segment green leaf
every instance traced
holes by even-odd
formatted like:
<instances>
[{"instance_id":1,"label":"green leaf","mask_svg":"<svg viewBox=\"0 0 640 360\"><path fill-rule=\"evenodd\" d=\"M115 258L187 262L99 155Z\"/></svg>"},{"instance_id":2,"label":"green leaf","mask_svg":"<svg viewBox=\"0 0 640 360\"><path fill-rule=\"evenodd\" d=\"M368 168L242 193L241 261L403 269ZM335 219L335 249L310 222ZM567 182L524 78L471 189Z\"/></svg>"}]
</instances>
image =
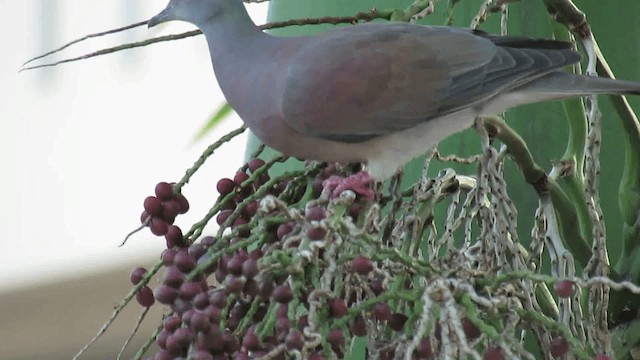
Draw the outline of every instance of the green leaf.
<instances>
[{"instance_id":1,"label":"green leaf","mask_svg":"<svg viewBox=\"0 0 640 360\"><path fill-rule=\"evenodd\" d=\"M206 123L197 133L194 137L194 143L200 140L211 131L225 118L230 114L233 110L229 104L225 102L225 103L221 105L217 111L209 119Z\"/></svg>"}]
</instances>

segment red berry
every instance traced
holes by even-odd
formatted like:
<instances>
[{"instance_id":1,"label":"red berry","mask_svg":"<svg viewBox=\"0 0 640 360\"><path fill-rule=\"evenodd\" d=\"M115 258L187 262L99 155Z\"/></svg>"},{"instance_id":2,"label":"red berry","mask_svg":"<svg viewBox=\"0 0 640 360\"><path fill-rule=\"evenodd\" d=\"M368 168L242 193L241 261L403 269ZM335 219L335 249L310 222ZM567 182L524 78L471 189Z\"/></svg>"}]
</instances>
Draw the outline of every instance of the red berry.
<instances>
[{"instance_id":1,"label":"red berry","mask_svg":"<svg viewBox=\"0 0 640 360\"><path fill-rule=\"evenodd\" d=\"M261 167L265 165L265 162L261 159L257 158L253 158L248 162L248 166L249 170L253 173Z\"/></svg>"},{"instance_id":2,"label":"red berry","mask_svg":"<svg viewBox=\"0 0 640 360\"><path fill-rule=\"evenodd\" d=\"M244 214L247 218L251 218L252 217L256 214L259 207L259 205L258 201L251 201L244 209Z\"/></svg>"},{"instance_id":3,"label":"red berry","mask_svg":"<svg viewBox=\"0 0 640 360\"><path fill-rule=\"evenodd\" d=\"M480 329L471 322L468 318L464 318L463 320L462 318L462 327L467 339L472 340L476 339L477 338L481 335L481 333Z\"/></svg>"},{"instance_id":4,"label":"red berry","mask_svg":"<svg viewBox=\"0 0 640 360\"><path fill-rule=\"evenodd\" d=\"M277 231L277 235L278 239L282 240L284 237L293 231L293 225L289 223L283 223L278 226Z\"/></svg>"},{"instance_id":5,"label":"red berry","mask_svg":"<svg viewBox=\"0 0 640 360\"><path fill-rule=\"evenodd\" d=\"M165 271L165 275L163 279L163 284L176 288L179 288L182 283L184 282L185 278L185 274L176 267L177 266L167 266Z\"/></svg>"},{"instance_id":6,"label":"red berry","mask_svg":"<svg viewBox=\"0 0 640 360\"><path fill-rule=\"evenodd\" d=\"M242 342L242 346L248 350L250 351L254 351L259 349L260 347L260 341L253 331L249 330L245 335Z\"/></svg>"},{"instance_id":7,"label":"red berry","mask_svg":"<svg viewBox=\"0 0 640 360\"><path fill-rule=\"evenodd\" d=\"M313 221L319 221L325 218L326 216L326 212L325 208L319 206L316 206L312 207L308 207L305 212L305 215L308 220Z\"/></svg>"},{"instance_id":8,"label":"red berry","mask_svg":"<svg viewBox=\"0 0 640 360\"><path fill-rule=\"evenodd\" d=\"M148 211L143 211L140 216L140 221L142 225L148 226L150 221L151 217L147 212Z\"/></svg>"},{"instance_id":9,"label":"red berry","mask_svg":"<svg viewBox=\"0 0 640 360\"><path fill-rule=\"evenodd\" d=\"M294 349L300 350L304 346L305 340L303 335L299 332L295 330L292 331L288 333L285 339L285 343L287 347L287 349L291 350Z\"/></svg>"},{"instance_id":10,"label":"red berry","mask_svg":"<svg viewBox=\"0 0 640 360\"><path fill-rule=\"evenodd\" d=\"M325 238L327 230L321 227L312 227L307 230L307 236L312 240L321 240Z\"/></svg>"},{"instance_id":11,"label":"red berry","mask_svg":"<svg viewBox=\"0 0 640 360\"><path fill-rule=\"evenodd\" d=\"M574 283L571 281L567 280L563 280L555 283L554 288L555 291L559 298L568 298L573 295L574 287Z\"/></svg>"},{"instance_id":12,"label":"red berry","mask_svg":"<svg viewBox=\"0 0 640 360\"><path fill-rule=\"evenodd\" d=\"M392 314L388 322L390 328L395 331L402 331L406 322L409 318L407 316L401 313L396 313Z\"/></svg>"},{"instance_id":13,"label":"red berry","mask_svg":"<svg viewBox=\"0 0 640 360\"><path fill-rule=\"evenodd\" d=\"M177 201L171 200L163 202L163 206L162 217L166 221L170 223L174 223L173 222L180 211L180 206Z\"/></svg>"},{"instance_id":14,"label":"red berry","mask_svg":"<svg viewBox=\"0 0 640 360\"><path fill-rule=\"evenodd\" d=\"M344 335L342 331L339 329L331 329L327 334L327 341L331 346L334 351L338 350L344 347L345 341Z\"/></svg>"},{"instance_id":15,"label":"red berry","mask_svg":"<svg viewBox=\"0 0 640 360\"><path fill-rule=\"evenodd\" d=\"M417 355L419 359L431 359L433 355L431 343L429 339L425 338L426 339L422 339L417 349L416 350L416 355Z\"/></svg>"},{"instance_id":16,"label":"red berry","mask_svg":"<svg viewBox=\"0 0 640 360\"><path fill-rule=\"evenodd\" d=\"M176 330L172 336L175 337L176 342L183 348L185 348L189 346L193 340L193 335L194 337L193 331L189 328L185 327L181 327Z\"/></svg>"},{"instance_id":17,"label":"red berry","mask_svg":"<svg viewBox=\"0 0 640 360\"><path fill-rule=\"evenodd\" d=\"M136 299L139 304L144 307L148 307L152 306L155 302L154 294L150 288L146 286L140 288L136 294Z\"/></svg>"},{"instance_id":18,"label":"red berry","mask_svg":"<svg viewBox=\"0 0 640 360\"><path fill-rule=\"evenodd\" d=\"M216 217L216 221L218 225L222 226L229 217L233 212L233 210L227 209L228 210L224 210L220 211Z\"/></svg>"},{"instance_id":19,"label":"red berry","mask_svg":"<svg viewBox=\"0 0 640 360\"><path fill-rule=\"evenodd\" d=\"M189 301L193 299L196 295L202 292L202 287L200 282L188 281L187 282L183 282L179 289L179 296L183 299Z\"/></svg>"},{"instance_id":20,"label":"red berry","mask_svg":"<svg viewBox=\"0 0 640 360\"><path fill-rule=\"evenodd\" d=\"M224 178L219 180L216 186L218 192L221 196L225 196L230 193L233 192L236 186L236 183L232 180L228 178Z\"/></svg>"},{"instance_id":21,"label":"red berry","mask_svg":"<svg viewBox=\"0 0 640 360\"><path fill-rule=\"evenodd\" d=\"M379 321L386 321L390 319L392 314L390 308L386 303L382 302L379 302L373 306L371 310L371 313L374 318L375 319Z\"/></svg>"},{"instance_id":22,"label":"red berry","mask_svg":"<svg viewBox=\"0 0 640 360\"><path fill-rule=\"evenodd\" d=\"M567 341L561 336L557 336L552 339L550 345L550 352L554 357L558 357L562 356L567 353L570 349L570 347Z\"/></svg>"},{"instance_id":23,"label":"red berry","mask_svg":"<svg viewBox=\"0 0 640 360\"><path fill-rule=\"evenodd\" d=\"M181 326L182 320L177 315L173 315L168 317L164 320L163 325L164 328L167 332L172 333L178 328Z\"/></svg>"},{"instance_id":24,"label":"red berry","mask_svg":"<svg viewBox=\"0 0 640 360\"><path fill-rule=\"evenodd\" d=\"M166 221L162 219L157 217L153 217L150 222L149 227L152 233L157 236L164 236L168 231L169 225Z\"/></svg>"},{"instance_id":25,"label":"red berry","mask_svg":"<svg viewBox=\"0 0 640 360\"><path fill-rule=\"evenodd\" d=\"M196 265L195 259L184 250L177 252L174 258L174 264L181 272L187 273L194 269Z\"/></svg>"},{"instance_id":26,"label":"red berry","mask_svg":"<svg viewBox=\"0 0 640 360\"><path fill-rule=\"evenodd\" d=\"M372 281L371 280L370 287L372 292L376 295L380 295L384 290L384 288L382 280L377 279Z\"/></svg>"},{"instance_id":27,"label":"red berry","mask_svg":"<svg viewBox=\"0 0 640 360\"><path fill-rule=\"evenodd\" d=\"M178 246L179 247L187 244L183 241L183 235L181 230L178 226L172 225L169 226L165 235L166 244L168 249Z\"/></svg>"},{"instance_id":28,"label":"red berry","mask_svg":"<svg viewBox=\"0 0 640 360\"><path fill-rule=\"evenodd\" d=\"M176 289L172 287L165 285L161 285L155 289L154 294L155 298L161 303L166 305L170 305L174 303L178 295L178 293Z\"/></svg>"},{"instance_id":29,"label":"red berry","mask_svg":"<svg viewBox=\"0 0 640 360\"><path fill-rule=\"evenodd\" d=\"M497 346L493 345L489 345L486 349L483 355L483 360L503 360L506 358L505 357L501 348Z\"/></svg>"},{"instance_id":30,"label":"red berry","mask_svg":"<svg viewBox=\"0 0 640 360\"><path fill-rule=\"evenodd\" d=\"M134 269L133 269L130 275L130 280L133 285L137 285L140 282L147 271L145 268L139 267Z\"/></svg>"},{"instance_id":31,"label":"red berry","mask_svg":"<svg viewBox=\"0 0 640 360\"><path fill-rule=\"evenodd\" d=\"M160 216L162 213L163 209L163 205L160 199L154 196L149 196L144 200L143 205L144 209L146 213L152 216Z\"/></svg>"},{"instance_id":32,"label":"red berry","mask_svg":"<svg viewBox=\"0 0 640 360\"><path fill-rule=\"evenodd\" d=\"M231 275L226 276L225 289L228 293L232 294L235 293L239 293L243 291L246 281L244 278Z\"/></svg>"},{"instance_id":33,"label":"red berry","mask_svg":"<svg viewBox=\"0 0 640 360\"><path fill-rule=\"evenodd\" d=\"M230 273L234 275L238 275L238 276L242 274L242 268L244 261L240 256L233 256L227 263L227 269Z\"/></svg>"},{"instance_id":34,"label":"red berry","mask_svg":"<svg viewBox=\"0 0 640 360\"><path fill-rule=\"evenodd\" d=\"M351 262L351 266L353 271L361 275L366 275L372 271L374 267L372 261L368 258L364 256L359 255L354 258Z\"/></svg>"},{"instance_id":35,"label":"red berry","mask_svg":"<svg viewBox=\"0 0 640 360\"><path fill-rule=\"evenodd\" d=\"M282 285L275 288L272 295L274 300L280 303L286 303L290 302L293 298L293 293L290 287L285 285Z\"/></svg>"},{"instance_id":36,"label":"red berry","mask_svg":"<svg viewBox=\"0 0 640 360\"><path fill-rule=\"evenodd\" d=\"M209 316L202 312L194 312L190 320L190 325L193 330L197 332L208 333L211 327L211 324L209 318Z\"/></svg>"},{"instance_id":37,"label":"red berry","mask_svg":"<svg viewBox=\"0 0 640 360\"><path fill-rule=\"evenodd\" d=\"M349 327L350 330L353 336L360 337L364 336L367 334L367 330L366 323L363 317L362 316L358 316L350 322Z\"/></svg>"},{"instance_id":38,"label":"red berry","mask_svg":"<svg viewBox=\"0 0 640 360\"><path fill-rule=\"evenodd\" d=\"M249 174L248 176L245 172L241 172L241 171L236 173L233 179L234 182L239 186L245 181L248 179L249 179Z\"/></svg>"},{"instance_id":39,"label":"red berry","mask_svg":"<svg viewBox=\"0 0 640 360\"><path fill-rule=\"evenodd\" d=\"M173 264L173 262L174 258L177 253L177 250L169 248L164 250L161 256L161 260L162 260L164 266L169 266Z\"/></svg>"},{"instance_id":40,"label":"red berry","mask_svg":"<svg viewBox=\"0 0 640 360\"><path fill-rule=\"evenodd\" d=\"M250 258L248 259L242 263L242 273L246 278L250 279L257 275L259 272L259 268L257 263L257 259Z\"/></svg>"},{"instance_id":41,"label":"red berry","mask_svg":"<svg viewBox=\"0 0 640 360\"><path fill-rule=\"evenodd\" d=\"M163 201L167 201L172 199L174 194L173 190L173 186L170 184L165 182L161 182L156 185L155 189L155 193L158 198Z\"/></svg>"},{"instance_id":42,"label":"red berry","mask_svg":"<svg viewBox=\"0 0 640 360\"><path fill-rule=\"evenodd\" d=\"M217 307L222 308L226 307L227 303L227 295L222 291L216 291L209 295L209 300L210 304Z\"/></svg>"},{"instance_id":43,"label":"red berry","mask_svg":"<svg viewBox=\"0 0 640 360\"><path fill-rule=\"evenodd\" d=\"M344 316L348 313L347 312L348 309L345 300L340 298L336 298L329 301L330 311L331 316L335 318L339 318Z\"/></svg>"},{"instance_id":44,"label":"red berry","mask_svg":"<svg viewBox=\"0 0 640 360\"><path fill-rule=\"evenodd\" d=\"M190 205L188 201L184 195L180 193L176 193L174 196L174 200L178 203L179 207L179 214L183 214L189 211Z\"/></svg>"}]
</instances>

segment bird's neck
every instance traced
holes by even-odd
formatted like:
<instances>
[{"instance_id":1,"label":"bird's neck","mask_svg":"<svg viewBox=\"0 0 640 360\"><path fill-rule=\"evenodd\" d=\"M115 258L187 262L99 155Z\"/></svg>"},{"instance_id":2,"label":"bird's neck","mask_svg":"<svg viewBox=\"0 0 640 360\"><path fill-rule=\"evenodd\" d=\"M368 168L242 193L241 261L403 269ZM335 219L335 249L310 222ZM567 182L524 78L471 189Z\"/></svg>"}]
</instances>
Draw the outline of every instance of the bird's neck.
<instances>
[{"instance_id":1,"label":"bird's neck","mask_svg":"<svg viewBox=\"0 0 640 360\"><path fill-rule=\"evenodd\" d=\"M262 39L270 37L261 30L250 18L244 6L242 1L237 0L233 1L229 1L225 4L224 13L217 16L206 23L198 26L206 36L215 68L216 58L229 56L238 57L248 55L255 51L254 45L265 41Z\"/></svg>"},{"instance_id":2,"label":"bird's neck","mask_svg":"<svg viewBox=\"0 0 640 360\"><path fill-rule=\"evenodd\" d=\"M228 102L245 120L255 118L254 109L260 108L259 104L261 100L260 93L275 86L270 79L275 62L274 63L272 54L278 51L282 39L271 36L265 33L252 22L241 1L235 1L225 10L227 11L200 28L206 36L216 78ZM261 108L269 108L268 105Z\"/></svg>"}]
</instances>

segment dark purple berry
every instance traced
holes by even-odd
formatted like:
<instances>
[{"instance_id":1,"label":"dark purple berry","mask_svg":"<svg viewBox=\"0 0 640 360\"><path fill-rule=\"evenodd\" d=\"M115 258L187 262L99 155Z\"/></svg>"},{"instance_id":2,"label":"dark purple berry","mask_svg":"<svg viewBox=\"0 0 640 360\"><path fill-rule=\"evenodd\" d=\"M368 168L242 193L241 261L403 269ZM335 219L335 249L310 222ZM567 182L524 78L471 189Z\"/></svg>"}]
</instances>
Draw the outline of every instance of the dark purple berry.
<instances>
[{"instance_id":1,"label":"dark purple berry","mask_svg":"<svg viewBox=\"0 0 640 360\"><path fill-rule=\"evenodd\" d=\"M187 281L182 284L179 289L179 296L184 300L189 301L193 299L196 295L202 292L202 288L200 282Z\"/></svg>"},{"instance_id":2,"label":"dark purple berry","mask_svg":"<svg viewBox=\"0 0 640 360\"><path fill-rule=\"evenodd\" d=\"M216 222L218 225L222 226L233 212L233 210L221 210L216 217Z\"/></svg>"},{"instance_id":3,"label":"dark purple berry","mask_svg":"<svg viewBox=\"0 0 640 360\"><path fill-rule=\"evenodd\" d=\"M242 273L246 278L250 279L257 275L259 272L259 268L257 263L257 259L250 258L248 259L242 263Z\"/></svg>"},{"instance_id":4,"label":"dark purple berry","mask_svg":"<svg viewBox=\"0 0 640 360\"><path fill-rule=\"evenodd\" d=\"M161 182L156 185L155 189L155 193L158 198L162 201L167 201L172 199L174 195L173 188L174 187L170 184L165 182Z\"/></svg>"},{"instance_id":5,"label":"dark purple berry","mask_svg":"<svg viewBox=\"0 0 640 360\"><path fill-rule=\"evenodd\" d=\"M260 341L253 331L249 330L245 335L242 342L242 346L246 349L250 351L254 351L259 349L260 347Z\"/></svg>"},{"instance_id":6,"label":"dark purple berry","mask_svg":"<svg viewBox=\"0 0 640 360\"><path fill-rule=\"evenodd\" d=\"M293 225L289 223L283 223L278 226L277 231L277 235L278 239L282 240L284 237L293 231Z\"/></svg>"},{"instance_id":7,"label":"dark purple berry","mask_svg":"<svg viewBox=\"0 0 640 360\"><path fill-rule=\"evenodd\" d=\"M170 305L174 303L178 295L178 293L176 289L172 287L165 285L161 285L155 289L154 294L156 299L161 303L166 305Z\"/></svg>"},{"instance_id":8,"label":"dark purple berry","mask_svg":"<svg viewBox=\"0 0 640 360\"><path fill-rule=\"evenodd\" d=\"M249 170L253 173L261 167L265 165L265 162L261 159L257 158L253 158L247 163L248 165Z\"/></svg>"},{"instance_id":9,"label":"dark purple berry","mask_svg":"<svg viewBox=\"0 0 640 360\"><path fill-rule=\"evenodd\" d=\"M163 210L163 205L161 201L161 200L154 196L149 196L144 200L143 205L144 209L146 213L152 216L159 216L162 214Z\"/></svg>"},{"instance_id":10,"label":"dark purple berry","mask_svg":"<svg viewBox=\"0 0 640 360\"><path fill-rule=\"evenodd\" d=\"M326 234L326 229L321 227L313 227L308 229L307 230L307 236L312 240L321 240L325 238Z\"/></svg>"},{"instance_id":11,"label":"dark purple berry","mask_svg":"<svg viewBox=\"0 0 640 360\"><path fill-rule=\"evenodd\" d=\"M206 250L204 246L199 243L195 243L188 247L188 253L191 257L195 259L199 259L201 256L205 254Z\"/></svg>"},{"instance_id":12,"label":"dark purple berry","mask_svg":"<svg viewBox=\"0 0 640 360\"><path fill-rule=\"evenodd\" d=\"M349 325L349 328L353 336L360 337L365 336L367 333L367 328L366 323L362 316L357 315L353 320L352 319Z\"/></svg>"},{"instance_id":13,"label":"dark purple berry","mask_svg":"<svg viewBox=\"0 0 640 360\"><path fill-rule=\"evenodd\" d=\"M335 318L340 318L346 315L348 310L347 305L344 299L338 298L334 298L329 301L330 311L331 316Z\"/></svg>"},{"instance_id":14,"label":"dark purple berry","mask_svg":"<svg viewBox=\"0 0 640 360\"><path fill-rule=\"evenodd\" d=\"M188 201L184 195L180 193L176 193L174 196L174 200L178 203L179 207L179 214L183 214L189 211L190 205Z\"/></svg>"},{"instance_id":15,"label":"dark purple berry","mask_svg":"<svg viewBox=\"0 0 640 360\"><path fill-rule=\"evenodd\" d=\"M295 330L292 331L288 333L285 339L285 343L287 347L287 349L291 350L295 349L297 350L301 350L304 345L305 341L304 336L299 332Z\"/></svg>"},{"instance_id":16,"label":"dark purple berry","mask_svg":"<svg viewBox=\"0 0 640 360\"><path fill-rule=\"evenodd\" d=\"M215 291L209 295L209 300L210 304L220 308L222 308L226 307L227 303L227 295L222 291Z\"/></svg>"},{"instance_id":17,"label":"dark purple berry","mask_svg":"<svg viewBox=\"0 0 640 360\"><path fill-rule=\"evenodd\" d=\"M173 264L174 258L177 253L177 250L169 248L164 250L161 256L161 260L162 260L164 266L169 266Z\"/></svg>"},{"instance_id":18,"label":"dark purple berry","mask_svg":"<svg viewBox=\"0 0 640 360\"><path fill-rule=\"evenodd\" d=\"M185 348L189 346L193 340L194 333L193 332L190 328L184 327L183 327L176 329L177 330L173 333L172 337L174 337L177 343L183 348Z\"/></svg>"},{"instance_id":19,"label":"dark purple berry","mask_svg":"<svg viewBox=\"0 0 640 360\"><path fill-rule=\"evenodd\" d=\"M272 296L274 300L280 303L286 303L290 302L293 298L293 293L290 287L285 285L280 285L282 286L277 286L273 291L273 292Z\"/></svg>"},{"instance_id":20,"label":"dark purple berry","mask_svg":"<svg viewBox=\"0 0 640 360\"><path fill-rule=\"evenodd\" d=\"M219 180L216 186L218 192L221 196L225 196L235 190L236 184L234 181L228 178L224 178Z\"/></svg>"},{"instance_id":21,"label":"dark purple berry","mask_svg":"<svg viewBox=\"0 0 640 360\"><path fill-rule=\"evenodd\" d=\"M556 336L551 340L550 347L550 353L555 357L560 357L569 352L570 348L569 344L568 343L563 336Z\"/></svg>"},{"instance_id":22,"label":"dark purple berry","mask_svg":"<svg viewBox=\"0 0 640 360\"><path fill-rule=\"evenodd\" d=\"M168 231L169 225L166 221L160 218L156 217L152 217L149 227L152 233L157 236L162 236L166 235Z\"/></svg>"},{"instance_id":23,"label":"dark purple berry","mask_svg":"<svg viewBox=\"0 0 640 360\"><path fill-rule=\"evenodd\" d=\"M205 333L209 332L211 325L210 320L208 315L204 313L195 311L192 315L190 319L190 325L192 329L196 332L200 332Z\"/></svg>"},{"instance_id":24,"label":"dark purple berry","mask_svg":"<svg viewBox=\"0 0 640 360\"><path fill-rule=\"evenodd\" d=\"M207 293L205 292L200 292L194 297L193 302L193 304L195 308L199 310L203 310L207 307L209 306L209 297Z\"/></svg>"},{"instance_id":25,"label":"dark purple berry","mask_svg":"<svg viewBox=\"0 0 640 360\"><path fill-rule=\"evenodd\" d=\"M193 257L189 255L187 251L179 251L174 258L174 264L177 268L183 272L187 273L194 269L196 265L196 262Z\"/></svg>"},{"instance_id":26,"label":"dark purple berry","mask_svg":"<svg viewBox=\"0 0 640 360\"><path fill-rule=\"evenodd\" d=\"M565 281L560 281L555 283L554 285L554 289L559 298L568 298L572 296L574 289L574 284L573 282L568 280L563 280Z\"/></svg>"},{"instance_id":27,"label":"dark purple berry","mask_svg":"<svg viewBox=\"0 0 640 360\"><path fill-rule=\"evenodd\" d=\"M473 324L468 318L464 318L463 320L462 318L462 327L466 337L470 340L473 340L477 338L481 335L481 332L476 325Z\"/></svg>"},{"instance_id":28,"label":"dark purple berry","mask_svg":"<svg viewBox=\"0 0 640 360\"><path fill-rule=\"evenodd\" d=\"M140 288L136 294L136 299L139 304L144 307L148 307L152 306L155 302L154 294L150 288L146 286Z\"/></svg>"},{"instance_id":29,"label":"dark purple berry","mask_svg":"<svg viewBox=\"0 0 640 360\"><path fill-rule=\"evenodd\" d=\"M144 275L145 275L147 271L146 269L141 267L136 267L138 268L133 269L130 275L130 280L133 285L136 285L141 282Z\"/></svg>"},{"instance_id":30,"label":"dark purple berry","mask_svg":"<svg viewBox=\"0 0 640 360\"><path fill-rule=\"evenodd\" d=\"M162 330L158 335L156 338L156 344L162 349L166 349L166 341L170 334L173 330L171 332L166 330Z\"/></svg>"},{"instance_id":31,"label":"dark purple berry","mask_svg":"<svg viewBox=\"0 0 640 360\"><path fill-rule=\"evenodd\" d=\"M233 179L234 183L238 185L239 186L245 181L248 179L249 179L249 175L246 174L246 173L239 171L241 172L237 172Z\"/></svg>"},{"instance_id":32,"label":"dark purple berry","mask_svg":"<svg viewBox=\"0 0 640 360\"><path fill-rule=\"evenodd\" d=\"M180 211L180 205L176 202L178 201L171 200L169 201L163 202L163 205L162 218L169 223L173 223L173 222Z\"/></svg>"},{"instance_id":33,"label":"dark purple berry","mask_svg":"<svg viewBox=\"0 0 640 360\"><path fill-rule=\"evenodd\" d=\"M331 346L333 350L337 352L338 350L343 348L345 344L345 338L343 332L339 329L335 329L335 328L328 331L327 336L327 341Z\"/></svg>"},{"instance_id":34,"label":"dark purple berry","mask_svg":"<svg viewBox=\"0 0 640 360\"><path fill-rule=\"evenodd\" d=\"M170 249L174 247L181 247L184 245L183 236L181 229L178 226L172 225L169 226L165 236L166 243L168 248Z\"/></svg>"},{"instance_id":35,"label":"dark purple berry","mask_svg":"<svg viewBox=\"0 0 640 360\"><path fill-rule=\"evenodd\" d=\"M225 286L225 290L230 294L235 293L239 293L243 291L246 280L244 278L232 275L228 275L226 278Z\"/></svg>"},{"instance_id":36,"label":"dark purple berry","mask_svg":"<svg viewBox=\"0 0 640 360\"><path fill-rule=\"evenodd\" d=\"M506 358L505 357L502 350L499 346L491 345L486 348L486 349L483 355L483 360L503 360Z\"/></svg>"},{"instance_id":37,"label":"dark purple berry","mask_svg":"<svg viewBox=\"0 0 640 360\"><path fill-rule=\"evenodd\" d=\"M233 256L227 263L227 268L228 272L234 275L238 275L238 276L242 274L242 269L243 263L244 261L238 256Z\"/></svg>"},{"instance_id":38,"label":"dark purple berry","mask_svg":"<svg viewBox=\"0 0 640 360\"><path fill-rule=\"evenodd\" d=\"M390 319L392 314L390 308L386 303L382 302L379 302L373 306L371 310L371 315L372 313L373 318L379 321L386 321Z\"/></svg>"},{"instance_id":39,"label":"dark purple berry","mask_svg":"<svg viewBox=\"0 0 640 360\"><path fill-rule=\"evenodd\" d=\"M390 328L395 331L402 331L406 322L409 318L407 316L401 313L396 313L392 314L388 322Z\"/></svg>"},{"instance_id":40,"label":"dark purple berry","mask_svg":"<svg viewBox=\"0 0 640 360\"><path fill-rule=\"evenodd\" d=\"M316 206L312 207L308 207L306 210L305 215L308 220L313 221L319 221L325 218L326 216L326 212L325 208L319 206Z\"/></svg>"},{"instance_id":41,"label":"dark purple berry","mask_svg":"<svg viewBox=\"0 0 640 360\"><path fill-rule=\"evenodd\" d=\"M179 288L185 280L185 274L181 271L175 266L168 266L165 271L165 274L163 280L163 284L175 288Z\"/></svg>"},{"instance_id":42,"label":"dark purple berry","mask_svg":"<svg viewBox=\"0 0 640 360\"><path fill-rule=\"evenodd\" d=\"M168 317L164 320L163 325L164 328L167 332L172 333L178 328L181 326L182 321L179 316L173 315Z\"/></svg>"},{"instance_id":43,"label":"dark purple berry","mask_svg":"<svg viewBox=\"0 0 640 360\"><path fill-rule=\"evenodd\" d=\"M359 255L354 258L351 262L351 267L353 271L361 275L366 275L372 271L374 267L372 260L364 256Z\"/></svg>"}]
</instances>

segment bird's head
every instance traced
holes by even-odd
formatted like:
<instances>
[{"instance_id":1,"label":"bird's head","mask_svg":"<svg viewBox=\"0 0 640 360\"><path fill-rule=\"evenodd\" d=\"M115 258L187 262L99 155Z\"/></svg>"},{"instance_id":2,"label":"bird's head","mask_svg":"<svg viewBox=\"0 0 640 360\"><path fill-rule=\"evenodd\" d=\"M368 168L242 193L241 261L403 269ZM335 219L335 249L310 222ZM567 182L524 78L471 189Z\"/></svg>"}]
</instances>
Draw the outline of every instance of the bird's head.
<instances>
[{"instance_id":1,"label":"bird's head","mask_svg":"<svg viewBox=\"0 0 640 360\"><path fill-rule=\"evenodd\" d=\"M188 22L197 26L204 23L214 17L222 13L229 3L234 2L241 2L241 0L170 0L166 8L157 15L151 18L148 23L149 28L165 22L175 20Z\"/></svg>"}]
</instances>

